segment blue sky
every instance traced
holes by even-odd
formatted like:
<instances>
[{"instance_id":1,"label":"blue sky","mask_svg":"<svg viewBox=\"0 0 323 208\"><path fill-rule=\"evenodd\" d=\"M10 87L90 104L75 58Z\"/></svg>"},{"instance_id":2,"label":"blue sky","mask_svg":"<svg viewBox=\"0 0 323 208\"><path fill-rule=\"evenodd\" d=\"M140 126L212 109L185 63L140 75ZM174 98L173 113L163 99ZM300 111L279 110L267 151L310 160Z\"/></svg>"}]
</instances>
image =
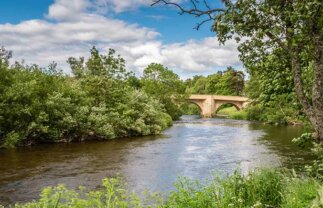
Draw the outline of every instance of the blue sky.
<instances>
[{"instance_id":1,"label":"blue sky","mask_svg":"<svg viewBox=\"0 0 323 208\"><path fill-rule=\"evenodd\" d=\"M189 15L179 15L177 10L173 8L158 6L160 7L155 6L153 7L143 7L135 11L123 13L116 15L118 18L134 23L138 23L144 26L152 28L156 28L156 30L162 34L162 40L167 43L171 43L188 40L189 39L199 39L215 35L211 30L212 23L210 22L207 23L202 27L198 30L194 29L195 25L199 20L196 18Z\"/></svg>"},{"instance_id":2,"label":"blue sky","mask_svg":"<svg viewBox=\"0 0 323 208\"><path fill-rule=\"evenodd\" d=\"M0 12L1 14L0 23L18 23L24 20L43 18L45 13L47 13L49 5L53 3L55 1L53 0L4 0L0 1Z\"/></svg>"},{"instance_id":3,"label":"blue sky","mask_svg":"<svg viewBox=\"0 0 323 208\"><path fill-rule=\"evenodd\" d=\"M224 46L219 46L214 33L210 30L212 22L203 25L198 31L193 28L199 20L189 15L179 15L175 8L160 6L150 7L150 0L27 0L12 0L8 1L0 1L0 44L13 51L16 60L25 59L26 63L34 63L44 66L52 61L56 61L62 69L68 73L69 70L65 60L71 56L87 56L90 45L95 45L103 52L110 48L114 48L126 59L128 67L140 74L145 66L152 62L158 62L167 66L184 78L190 77L197 74L208 74L213 73L228 66L234 66L241 68L235 43L232 41ZM215 2L213 6L219 6L220 2Z\"/></svg>"}]
</instances>

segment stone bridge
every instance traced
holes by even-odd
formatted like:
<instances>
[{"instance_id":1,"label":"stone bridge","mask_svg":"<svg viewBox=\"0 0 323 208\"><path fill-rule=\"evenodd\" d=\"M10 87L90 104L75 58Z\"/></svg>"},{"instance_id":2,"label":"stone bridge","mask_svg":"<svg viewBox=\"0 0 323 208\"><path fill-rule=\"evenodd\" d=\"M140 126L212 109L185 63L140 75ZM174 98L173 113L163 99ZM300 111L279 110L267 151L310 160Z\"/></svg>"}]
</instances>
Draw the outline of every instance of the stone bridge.
<instances>
[{"instance_id":1,"label":"stone bridge","mask_svg":"<svg viewBox=\"0 0 323 208\"><path fill-rule=\"evenodd\" d=\"M212 117L212 114L217 111L217 110L221 105L226 104L231 104L235 106L237 110L240 110L246 106L249 102L249 98L245 97L235 96L231 96L211 95L191 95L188 99L187 97L188 102L196 104L199 107L201 111L201 116L206 117Z\"/></svg>"}]
</instances>

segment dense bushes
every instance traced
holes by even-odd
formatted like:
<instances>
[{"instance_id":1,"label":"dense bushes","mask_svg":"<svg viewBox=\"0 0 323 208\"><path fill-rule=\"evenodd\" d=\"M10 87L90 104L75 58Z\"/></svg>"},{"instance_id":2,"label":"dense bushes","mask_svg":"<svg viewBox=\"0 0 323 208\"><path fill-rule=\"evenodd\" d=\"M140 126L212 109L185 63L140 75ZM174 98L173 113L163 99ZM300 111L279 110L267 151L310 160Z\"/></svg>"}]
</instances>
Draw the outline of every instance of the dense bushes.
<instances>
[{"instance_id":1,"label":"dense bushes","mask_svg":"<svg viewBox=\"0 0 323 208\"><path fill-rule=\"evenodd\" d=\"M162 104L141 90L131 86L128 81L133 74L125 72L123 59L114 56L114 51L110 51L107 56L102 55L93 47L89 60L79 59L70 58L69 62L75 76L71 77L59 72L54 63L46 71L36 66L26 66L18 64L10 67L7 60L11 56L4 56L0 57L2 61L0 72L0 147L13 147L17 145L23 145L44 142L54 142L80 140L96 138L97 139L107 139L140 135L157 134L171 124L171 117L166 113Z\"/></svg>"},{"instance_id":2,"label":"dense bushes","mask_svg":"<svg viewBox=\"0 0 323 208\"><path fill-rule=\"evenodd\" d=\"M95 191L85 192L83 187L79 192L70 190L61 185L54 188L46 188L42 191L41 198L37 201L25 204L18 204L14 206L18 208L49 207L119 207L138 207L183 208L227 208L231 207L238 208L274 207L289 208L302 208L306 207L319 208L323 206L323 186L319 182L309 178L293 176L290 174L283 174L277 171L261 170L249 173L246 177L237 171L232 175L225 178L216 177L209 181L203 183L183 178L179 179L175 184L175 190L170 193L168 197L164 200L155 194L149 196L148 201L142 200L134 193L129 193L119 180L115 179L103 179L103 190Z\"/></svg>"},{"instance_id":3,"label":"dense bushes","mask_svg":"<svg viewBox=\"0 0 323 208\"><path fill-rule=\"evenodd\" d=\"M289 124L298 124L303 123L303 124L308 122L305 116L298 109L293 106L293 103L288 101L285 97L285 95L278 96L279 100L271 101L265 104L259 103L253 103L248 106L244 109L240 111L236 111L235 107L229 107L225 108L217 113L228 115L230 118L235 119L244 120L259 121L272 124L284 125Z\"/></svg>"}]
</instances>

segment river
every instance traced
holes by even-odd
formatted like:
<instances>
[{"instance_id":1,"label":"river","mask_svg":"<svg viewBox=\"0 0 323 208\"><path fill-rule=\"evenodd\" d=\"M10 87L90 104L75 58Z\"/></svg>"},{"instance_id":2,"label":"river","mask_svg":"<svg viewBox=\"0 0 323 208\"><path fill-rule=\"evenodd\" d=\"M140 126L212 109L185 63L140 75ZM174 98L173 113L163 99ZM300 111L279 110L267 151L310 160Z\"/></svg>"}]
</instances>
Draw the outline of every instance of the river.
<instances>
[{"instance_id":1,"label":"river","mask_svg":"<svg viewBox=\"0 0 323 208\"><path fill-rule=\"evenodd\" d=\"M73 189L81 185L93 189L98 188L102 178L122 175L129 185L129 189L140 192L146 189L153 191L168 191L172 189L172 184L178 176L185 176L195 179L202 179L209 178L213 172L220 174L232 173L236 169L246 172L258 167L299 167L308 161L310 157L307 151L303 151L291 143L291 139L298 136L302 133L302 129L297 126L280 127L251 122L218 118L202 119L195 116L183 116L181 121L176 122L173 126L158 136L151 136L112 140L108 141L95 141L79 143L61 144L50 144L20 148L13 150L0 150L0 204L6 205L10 203L31 201L38 198L41 189L46 186L53 186L62 183Z\"/></svg>"}]
</instances>

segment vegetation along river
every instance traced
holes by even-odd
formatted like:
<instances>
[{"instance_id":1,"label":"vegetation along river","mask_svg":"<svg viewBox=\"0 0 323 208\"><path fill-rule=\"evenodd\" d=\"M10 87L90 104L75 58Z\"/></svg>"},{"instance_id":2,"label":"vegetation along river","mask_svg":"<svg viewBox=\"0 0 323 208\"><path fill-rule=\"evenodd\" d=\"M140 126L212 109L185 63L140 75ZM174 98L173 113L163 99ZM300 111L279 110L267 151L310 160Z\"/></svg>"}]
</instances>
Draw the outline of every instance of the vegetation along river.
<instances>
[{"instance_id":1,"label":"vegetation along river","mask_svg":"<svg viewBox=\"0 0 323 208\"><path fill-rule=\"evenodd\" d=\"M51 186L63 183L72 189L81 185L90 188L98 188L102 178L115 176L119 174L123 176L128 183L129 189L140 192L146 189L154 191L167 191L172 189L172 184L178 176L185 176L195 179L202 179L210 177L214 171L220 174L231 173L239 167L243 172L259 167L296 167L305 163L309 158L308 152L302 150L292 144L291 139L300 135L302 130L299 126L280 127L251 122L217 118L203 119L193 116L183 116L181 121L177 122L160 136L152 136L97 142L89 142L65 144L52 144L21 148L10 150L0 150L0 204L7 204L15 202L23 202L38 198L40 190L45 186Z\"/></svg>"}]
</instances>

